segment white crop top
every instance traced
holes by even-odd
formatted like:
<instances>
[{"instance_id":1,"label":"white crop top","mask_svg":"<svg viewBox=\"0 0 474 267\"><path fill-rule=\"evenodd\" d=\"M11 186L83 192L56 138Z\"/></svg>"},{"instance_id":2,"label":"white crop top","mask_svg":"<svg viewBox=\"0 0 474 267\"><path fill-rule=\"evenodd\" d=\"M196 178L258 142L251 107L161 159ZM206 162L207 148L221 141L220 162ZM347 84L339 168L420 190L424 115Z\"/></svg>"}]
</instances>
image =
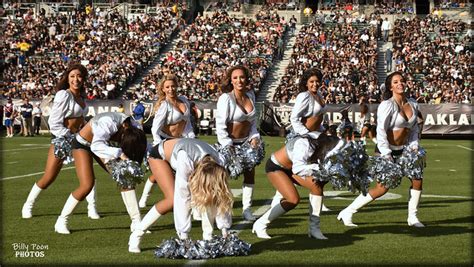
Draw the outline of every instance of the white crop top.
<instances>
[{"instance_id":1,"label":"white crop top","mask_svg":"<svg viewBox=\"0 0 474 267\"><path fill-rule=\"evenodd\" d=\"M69 133L69 129L64 126L64 119L71 118L78 118L86 116L87 112L87 105L83 108L76 102L72 93L68 90L61 90L56 93L53 102L53 104L48 121L51 133L55 136L63 136Z\"/></svg>"},{"instance_id":2,"label":"white crop top","mask_svg":"<svg viewBox=\"0 0 474 267\"><path fill-rule=\"evenodd\" d=\"M379 106L377 112L377 145L382 155L388 155L392 152L387 137L387 131L404 129L405 128L410 129L410 133L407 140L406 145L418 147L418 138L419 128L417 122L418 105L414 99L408 99L407 102L411 107L414 114L407 120L400 114L400 110L398 106L392 98L389 99L384 101Z\"/></svg>"},{"instance_id":3,"label":"white crop top","mask_svg":"<svg viewBox=\"0 0 474 267\"><path fill-rule=\"evenodd\" d=\"M250 132L248 138L251 139L260 137L256 125L256 120L255 95L252 89L245 94L249 97L253 107L252 111L246 114L241 108L237 105L234 93L232 92L222 94L219 98L217 103L216 126L216 131L219 143L224 146L233 144L233 140L229 136L227 129L227 123L232 122L242 122L247 121L251 123L251 127Z\"/></svg>"},{"instance_id":4,"label":"white crop top","mask_svg":"<svg viewBox=\"0 0 474 267\"><path fill-rule=\"evenodd\" d=\"M166 100L162 102L159 108L156 112L153 121L152 129L151 129L154 141L153 144L156 145L162 141L162 137L170 137L162 131L163 126L170 125L178 123L182 121L186 121L186 125L181 137L191 138L195 137L191 123L190 115L190 104L186 97L182 96L178 96L178 99L184 103L186 107L184 114Z\"/></svg>"},{"instance_id":5,"label":"white crop top","mask_svg":"<svg viewBox=\"0 0 474 267\"><path fill-rule=\"evenodd\" d=\"M308 133L310 130L306 128L306 126L302 123L302 119L305 118L319 116L323 114L327 111L327 105L323 106L312 96L310 92L306 91L298 94L297 98L290 117L290 121L293 128L296 133L302 135ZM318 93L319 97L322 98L322 96Z\"/></svg>"}]
</instances>

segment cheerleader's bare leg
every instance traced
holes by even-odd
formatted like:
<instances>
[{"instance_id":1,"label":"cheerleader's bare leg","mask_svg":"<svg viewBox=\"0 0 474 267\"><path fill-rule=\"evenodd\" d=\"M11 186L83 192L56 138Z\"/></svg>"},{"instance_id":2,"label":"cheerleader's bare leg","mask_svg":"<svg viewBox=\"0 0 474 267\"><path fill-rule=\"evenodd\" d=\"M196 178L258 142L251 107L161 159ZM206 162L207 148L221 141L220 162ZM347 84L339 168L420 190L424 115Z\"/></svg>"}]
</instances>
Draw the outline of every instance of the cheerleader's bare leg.
<instances>
[{"instance_id":1,"label":"cheerleader's bare leg","mask_svg":"<svg viewBox=\"0 0 474 267\"><path fill-rule=\"evenodd\" d=\"M365 206L374 200L384 195L389 190L381 184L377 182L375 188L370 189L366 195L361 194L347 207L338 214L337 219L341 221L342 220L345 226L357 227L357 225L352 222L352 218L353 214L357 212L361 208Z\"/></svg>"},{"instance_id":2,"label":"cheerleader's bare leg","mask_svg":"<svg viewBox=\"0 0 474 267\"><path fill-rule=\"evenodd\" d=\"M41 191L46 189L54 182L60 171L63 165L62 160L55 157L54 152L54 146L50 145L44 173L42 177L36 182L34 184L30 191L30 192L23 206L22 211L22 218L32 218L32 211L35 202Z\"/></svg>"},{"instance_id":3,"label":"cheerleader's bare leg","mask_svg":"<svg viewBox=\"0 0 474 267\"><path fill-rule=\"evenodd\" d=\"M282 171L275 171L267 173L267 177L276 189L283 197L279 203L273 206L264 214L253 224L252 232L256 234L260 238L265 239L269 239L272 237L267 234L266 230L269 223L282 215L288 211L294 208L299 204L300 198L298 193L294 185L292 180Z\"/></svg>"},{"instance_id":4,"label":"cheerleader's bare leg","mask_svg":"<svg viewBox=\"0 0 474 267\"><path fill-rule=\"evenodd\" d=\"M93 159L91 154L89 151L82 149L74 149L73 153L77 176L79 180L80 185L76 190L71 193L66 202L61 213L56 222L55 227L55 232L62 234L71 234L67 226L68 221L69 217L73 212L78 203L81 201L89 194L93 187L95 178L93 168Z\"/></svg>"},{"instance_id":5,"label":"cheerleader's bare leg","mask_svg":"<svg viewBox=\"0 0 474 267\"><path fill-rule=\"evenodd\" d=\"M168 163L162 160L150 158L149 161L151 170L153 174L160 174L153 177L160 177L157 179L157 183L164 195L164 199L156 203L144 217L131 234L129 240L129 252L134 253L141 253L140 247L141 239L143 235L151 225L157 221L161 216L172 210L174 198L174 186L175 180L171 168ZM163 162L167 165L162 165Z\"/></svg>"}]
</instances>

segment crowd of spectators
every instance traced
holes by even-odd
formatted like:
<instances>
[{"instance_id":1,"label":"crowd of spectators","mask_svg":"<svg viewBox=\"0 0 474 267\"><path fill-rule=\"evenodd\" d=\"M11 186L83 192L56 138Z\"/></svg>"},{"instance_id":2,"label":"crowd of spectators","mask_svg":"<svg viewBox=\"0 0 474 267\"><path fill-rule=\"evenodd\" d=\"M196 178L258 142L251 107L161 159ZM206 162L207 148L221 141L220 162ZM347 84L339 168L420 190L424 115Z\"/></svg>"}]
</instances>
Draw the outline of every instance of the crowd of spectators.
<instances>
[{"instance_id":1,"label":"crowd of spectators","mask_svg":"<svg viewBox=\"0 0 474 267\"><path fill-rule=\"evenodd\" d=\"M156 87L163 75L170 72L180 77L180 84L178 92L193 100L217 100L219 85L226 69L231 66L239 64L247 65L251 72L251 79L250 86L258 93L270 67L277 54L277 48L282 39L286 26L282 23L278 14L264 20L256 20L232 17L225 12L216 12L211 16L202 16L197 18L194 23L188 26L184 31L180 32L180 36L175 49L167 53L163 61L148 75L144 78L142 83L132 92L128 92L126 96L129 99L157 99Z\"/></svg>"},{"instance_id":2,"label":"crowd of spectators","mask_svg":"<svg viewBox=\"0 0 474 267\"><path fill-rule=\"evenodd\" d=\"M468 26L465 22L451 20L436 16L429 16L425 18L399 19L394 23L393 38L393 57L396 69L411 75L408 85L413 96L419 103L470 103L473 89L473 78L471 70L472 51L470 49L473 40L472 31L466 32Z\"/></svg>"},{"instance_id":3,"label":"crowd of spectators","mask_svg":"<svg viewBox=\"0 0 474 267\"><path fill-rule=\"evenodd\" d=\"M448 9L452 9L465 8L470 6L471 5L470 1L466 0L442 0L440 1L436 1L438 2L437 4L435 0L435 8Z\"/></svg>"},{"instance_id":4,"label":"crowd of spectators","mask_svg":"<svg viewBox=\"0 0 474 267\"><path fill-rule=\"evenodd\" d=\"M273 98L274 102L286 103L294 101L298 91L298 85L303 72L312 67L320 68L324 75L320 90L327 103L341 104L346 103L356 103L360 97L364 96L371 102L379 102L380 94L377 84L376 64L377 54L377 42L375 36L376 28L368 25L362 28L355 27L353 23L344 23L327 25L317 21L311 24L303 26L297 36L290 62Z\"/></svg>"},{"instance_id":5,"label":"crowd of spectators","mask_svg":"<svg viewBox=\"0 0 474 267\"><path fill-rule=\"evenodd\" d=\"M162 7L157 16L144 15L129 22L116 12L89 8L82 10L75 10L72 14L48 17L42 12L33 16L33 11L27 12L20 17L7 19L4 23L3 41L0 45L0 57L4 59L2 63L3 72L1 81L4 97L21 98L29 97L38 99L50 94L56 83L59 76L71 61L81 62L88 69L89 73L87 97L91 99L113 99L145 67L159 54L159 48L169 41L170 36L178 21L178 14L173 13L169 7Z\"/></svg>"},{"instance_id":6,"label":"crowd of spectators","mask_svg":"<svg viewBox=\"0 0 474 267\"><path fill-rule=\"evenodd\" d=\"M236 12L240 12L241 10L241 5L240 1L237 0L230 3L222 2L221 1L211 2L207 8L206 11L212 12L215 11L219 11Z\"/></svg>"},{"instance_id":7,"label":"crowd of spectators","mask_svg":"<svg viewBox=\"0 0 474 267\"><path fill-rule=\"evenodd\" d=\"M374 4L374 13L378 15L381 14L414 14L413 1L409 0L404 0L406 1L389 2L381 1L377 3Z\"/></svg>"}]
</instances>

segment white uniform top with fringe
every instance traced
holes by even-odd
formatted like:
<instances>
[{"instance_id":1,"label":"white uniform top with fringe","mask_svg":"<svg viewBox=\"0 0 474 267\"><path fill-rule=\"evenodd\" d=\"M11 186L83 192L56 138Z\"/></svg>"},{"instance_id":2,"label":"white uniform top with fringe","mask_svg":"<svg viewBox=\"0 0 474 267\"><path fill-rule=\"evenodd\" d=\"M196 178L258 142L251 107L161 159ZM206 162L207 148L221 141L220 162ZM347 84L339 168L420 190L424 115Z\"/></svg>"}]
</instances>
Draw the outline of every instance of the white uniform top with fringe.
<instances>
[{"instance_id":1,"label":"white uniform top with fringe","mask_svg":"<svg viewBox=\"0 0 474 267\"><path fill-rule=\"evenodd\" d=\"M418 105L414 99L408 99L407 102L411 107L413 112L412 117L407 120L400 115L400 110L393 97L384 101L379 106L377 112L377 132L376 136L377 140L377 146L380 152L383 156L390 155L392 151L387 138L387 131L392 130L396 130L404 128L407 128L411 130L406 144L417 149L419 140L419 128L417 123Z\"/></svg>"},{"instance_id":2,"label":"white uniform top with fringe","mask_svg":"<svg viewBox=\"0 0 474 267\"><path fill-rule=\"evenodd\" d=\"M304 118L317 116L325 113L327 109L327 106L322 107L311 94L310 92L306 91L298 94L296 101L293 107L290 118L291 125L295 133L301 135L305 134L311 131L300 121ZM322 132L324 131L323 127L321 124L319 131ZM322 98L319 93L317 94Z\"/></svg>"},{"instance_id":3,"label":"white uniform top with fringe","mask_svg":"<svg viewBox=\"0 0 474 267\"><path fill-rule=\"evenodd\" d=\"M97 115L91 119L91 125L93 136L90 148L91 148L91 152L98 156L106 161L113 159L119 158L122 153L122 149L117 147L113 147L109 145L109 141L112 136L117 133L122 123L129 117L123 113L115 112L106 112Z\"/></svg>"},{"instance_id":4,"label":"white uniform top with fringe","mask_svg":"<svg viewBox=\"0 0 474 267\"><path fill-rule=\"evenodd\" d=\"M217 103L216 130L217 137L219 144L223 146L232 145L235 140L231 139L227 130L227 124L230 122L236 122L249 121L251 125L249 136L246 139L260 138L260 135L257 129L256 119L255 95L252 89L246 93L251 101L254 110L246 114L241 109L236 102L235 96L233 92L225 93L220 96Z\"/></svg>"},{"instance_id":5,"label":"white uniform top with fringe","mask_svg":"<svg viewBox=\"0 0 474 267\"><path fill-rule=\"evenodd\" d=\"M169 137L166 133L162 132L163 126L178 123L182 121L186 121L186 125L182 134L181 137L188 138L196 138L191 123L190 115L191 116L190 108L190 104L186 97L182 96L178 96L178 99L184 103L186 107L186 109L184 113L178 110L170 103L166 100L162 102L155 114L154 117L151 131L153 136L153 145L157 145L162 141L162 137Z\"/></svg>"},{"instance_id":6,"label":"white uniform top with fringe","mask_svg":"<svg viewBox=\"0 0 474 267\"><path fill-rule=\"evenodd\" d=\"M87 105L83 108L76 102L72 93L68 90L61 90L56 93L54 98L53 103L48 121L49 126L51 134L57 137L64 136L70 134L70 130L64 126L64 120L68 118L76 118L85 117L87 110Z\"/></svg>"},{"instance_id":7,"label":"white uniform top with fringe","mask_svg":"<svg viewBox=\"0 0 474 267\"><path fill-rule=\"evenodd\" d=\"M184 138L178 140L174 146L170 160L170 166L176 171L175 180L174 206L173 210L175 227L178 233L189 233L191 229L191 197L188 185L188 178L194 170L195 165L203 158L207 155L211 156L219 165L224 166L224 161L212 146L205 142L197 139L192 139ZM217 214L216 219L216 224L219 229L229 229L232 223L232 218L231 214Z\"/></svg>"}]
</instances>

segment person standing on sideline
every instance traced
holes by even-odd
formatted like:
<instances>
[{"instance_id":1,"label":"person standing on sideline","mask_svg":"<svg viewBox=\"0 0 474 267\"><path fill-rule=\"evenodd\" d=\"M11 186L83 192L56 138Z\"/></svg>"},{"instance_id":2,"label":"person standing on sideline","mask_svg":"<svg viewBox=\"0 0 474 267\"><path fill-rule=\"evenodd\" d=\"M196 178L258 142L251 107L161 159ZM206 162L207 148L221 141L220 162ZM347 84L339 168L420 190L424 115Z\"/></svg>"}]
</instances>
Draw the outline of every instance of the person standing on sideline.
<instances>
[{"instance_id":1,"label":"person standing on sideline","mask_svg":"<svg viewBox=\"0 0 474 267\"><path fill-rule=\"evenodd\" d=\"M77 133L84 123L84 117L87 112L87 108L84 96L86 91L85 86L88 74L87 70L82 64L71 64L68 68L62 75L56 87L56 92L48 121L50 131L53 138L62 136L66 137ZM58 158L54 154L54 145L51 143L48 153L44 174L32 187L22 209L22 218L27 219L32 217L32 211L35 202L40 193L47 188L54 182L63 166L63 160ZM92 219L99 219L100 217L96 210L95 185L86 199L88 202L88 217Z\"/></svg>"},{"instance_id":2,"label":"person standing on sideline","mask_svg":"<svg viewBox=\"0 0 474 267\"><path fill-rule=\"evenodd\" d=\"M20 106L21 117L23 129L23 135L26 136L32 136L32 118L33 106L29 103L29 99L25 97L23 105Z\"/></svg>"},{"instance_id":3,"label":"person standing on sideline","mask_svg":"<svg viewBox=\"0 0 474 267\"><path fill-rule=\"evenodd\" d=\"M33 124L34 122L34 134L39 135L39 132L41 124L42 111L40 107L40 103L38 101L35 105L35 106L33 109L33 115L34 119Z\"/></svg>"},{"instance_id":4,"label":"person standing on sideline","mask_svg":"<svg viewBox=\"0 0 474 267\"><path fill-rule=\"evenodd\" d=\"M6 105L4 107L4 111L3 109L5 121L4 123L7 130L7 136L5 136L10 138L13 137L14 132L13 128L13 124L15 113L14 105L11 98L9 98Z\"/></svg>"},{"instance_id":5,"label":"person standing on sideline","mask_svg":"<svg viewBox=\"0 0 474 267\"><path fill-rule=\"evenodd\" d=\"M393 60L392 58L393 54L392 56L392 51L390 47L388 48L387 48L385 53L386 67L387 72L391 72L392 68L392 60Z\"/></svg>"},{"instance_id":6,"label":"person standing on sideline","mask_svg":"<svg viewBox=\"0 0 474 267\"><path fill-rule=\"evenodd\" d=\"M137 99L136 101L136 105L137 104L133 110L133 114L132 115L133 119L139 124L142 130L143 128L143 122L144 118L145 108L141 101Z\"/></svg>"}]
</instances>

